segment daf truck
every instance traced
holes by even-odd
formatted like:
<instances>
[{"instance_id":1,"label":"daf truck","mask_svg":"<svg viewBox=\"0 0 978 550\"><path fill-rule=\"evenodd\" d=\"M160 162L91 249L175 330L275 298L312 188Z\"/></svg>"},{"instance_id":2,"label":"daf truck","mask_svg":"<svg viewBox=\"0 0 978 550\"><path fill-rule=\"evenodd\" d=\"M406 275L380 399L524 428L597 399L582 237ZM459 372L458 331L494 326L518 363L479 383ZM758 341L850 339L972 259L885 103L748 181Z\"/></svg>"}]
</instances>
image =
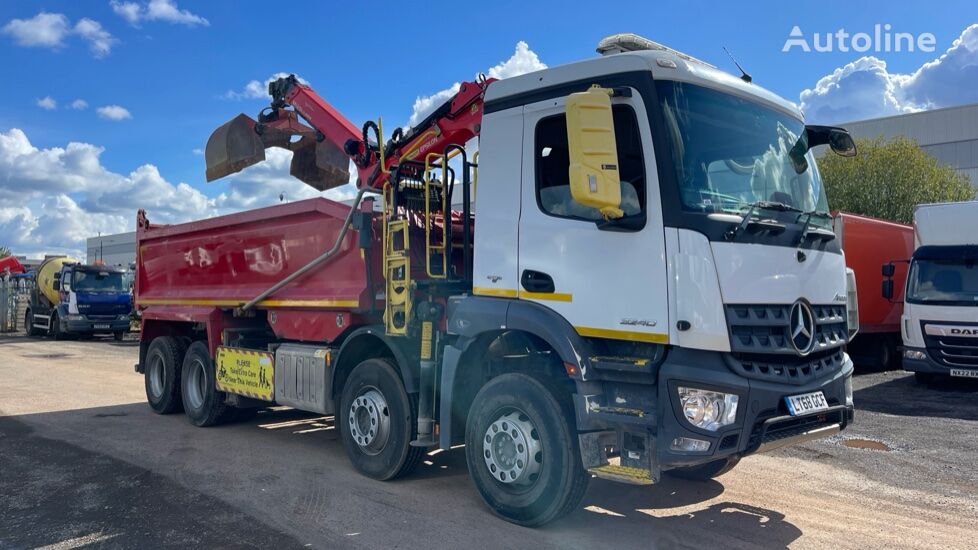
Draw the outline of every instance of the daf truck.
<instances>
[{"instance_id":1,"label":"daf truck","mask_svg":"<svg viewBox=\"0 0 978 550\"><path fill-rule=\"evenodd\" d=\"M354 470L380 481L408 475L428 451L462 445L474 487L494 513L520 525L539 526L576 509L592 476L633 484L657 484L665 474L705 480L732 469L742 457L837 434L853 421L852 364L844 348L856 328L854 293L811 147L827 145L842 156L856 154L851 137L841 128L807 125L798 107L759 86L687 55L632 34L602 40L599 57L501 80L481 77L468 83L415 127L385 136L380 119L357 127L294 75L269 83L270 105L257 119L240 115L215 131L204 150L209 181L264 160L267 146L293 151L291 174L321 191L355 180L358 190L351 207L320 197L181 225L153 225L150 213L139 212L136 302L142 313L140 359L148 403L159 414L183 411L192 424L206 428L275 403L332 416Z\"/></svg>"},{"instance_id":2,"label":"daf truck","mask_svg":"<svg viewBox=\"0 0 978 550\"><path fill-rule=\"evenodd\" d=\"M35 284L31 292L24 320L28 336L48 335L58 339L70 336L108 334L121 341L130 328L130 316L132 312L132 296L124 281L124 269L98 265L85 265L67 257L53 257L45 260L36 270Z\"/></svg>"},{"instance_id":3,"label":"daf truck","mask_svg":"<svg viewBox=\"0 0 978 550\"><path fill-rule=\"evenodd\" d=\"M915 248L909 264L901 326L903 342L903 369L914 372L918 382L927 383L938 377L954 377L978 379L978 236L978 201L955 203L924 204L917 206L914 212ZM894 291L893 277L896 267L891 263L884 266L883 296L892 298Z\"/></svg>"}]
</instances>

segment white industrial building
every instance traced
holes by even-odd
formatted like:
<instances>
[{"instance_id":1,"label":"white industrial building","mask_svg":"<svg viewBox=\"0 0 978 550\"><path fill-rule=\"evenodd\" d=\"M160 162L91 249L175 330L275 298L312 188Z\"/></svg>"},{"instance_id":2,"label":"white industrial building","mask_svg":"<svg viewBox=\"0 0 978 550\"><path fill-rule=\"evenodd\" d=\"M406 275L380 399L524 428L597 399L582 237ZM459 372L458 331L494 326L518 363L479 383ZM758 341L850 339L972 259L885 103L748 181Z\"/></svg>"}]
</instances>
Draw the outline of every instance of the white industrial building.
<instances>
[{"instance_id":1,"label":"white industrial building","mask_svg":"<svg viewBox=\"0 0 978 550\"><path fill-rule=\"evenodd\" d=\"M960 106L944 108L853 122L843 123L838 125L849 130L854 137L871 139L880 136L890 139L897 136L904 136L914 140L927 152L945 164L952 166L955 170L968 176L973 185L978 186L978 103Z\"/></svg>"},{"instance_id":2,"label":"white industrial building","mask_svg":"<svg viewBox=\"0 0 978 550\"><path fill-rule=\"evenodd\" d=\"M124 233L91 237L87 239L86 264L92 264L99 262L108 266L117 266L128 267L136 262L136 232Z\"/></svg>"}]
</instances>

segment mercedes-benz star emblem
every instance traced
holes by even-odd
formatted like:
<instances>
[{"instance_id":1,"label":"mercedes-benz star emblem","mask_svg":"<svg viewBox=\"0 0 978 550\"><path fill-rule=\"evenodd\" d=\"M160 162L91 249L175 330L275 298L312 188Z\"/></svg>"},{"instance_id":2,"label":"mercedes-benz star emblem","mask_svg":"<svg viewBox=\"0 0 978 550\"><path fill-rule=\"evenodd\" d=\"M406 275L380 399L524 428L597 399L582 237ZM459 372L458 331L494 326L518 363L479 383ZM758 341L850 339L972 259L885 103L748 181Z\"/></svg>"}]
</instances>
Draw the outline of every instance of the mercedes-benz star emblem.
<instances>
[{"instance_id":1,"label":"mercedes-benz star emblem","mask_svg":"<svg viewBox=\"0 0 978 550\"><path fill-rule=\"evenodd\" d=\"M799 300L792 305L789 314L789 320L790 342L798 355L803 356L811 352L815 343L815 317L810 305L805 302Z\"/></svg>"}]
</instances>

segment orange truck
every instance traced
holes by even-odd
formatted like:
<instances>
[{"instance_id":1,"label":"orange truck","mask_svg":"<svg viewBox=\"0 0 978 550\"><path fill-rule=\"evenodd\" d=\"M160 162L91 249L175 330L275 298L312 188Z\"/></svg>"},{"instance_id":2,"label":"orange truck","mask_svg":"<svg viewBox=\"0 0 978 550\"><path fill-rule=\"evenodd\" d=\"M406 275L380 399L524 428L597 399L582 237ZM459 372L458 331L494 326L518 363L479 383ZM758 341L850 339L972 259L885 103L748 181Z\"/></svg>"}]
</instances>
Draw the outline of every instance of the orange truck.
<instances>
[{"instance_id":1,"label":"orange truck","mask_svg":"<svg viewBox=\"0 0 978 550\"><path fill-rule=\"evenodd\" d=\"M914 234L912 226L865 216L839 212L835 217L834 230L845 254L846 265L855 272L858 306L859 334L848 344L848 351L856 364L891 369L899 364L898 348L901 344L900 321L903 309L902 290L905 286L907 271L907 261L912 255L914 247ZM881 288L884 278L882 273L883 265L892 263L895 267L894 288L900 289L900 294L889 299L882 297Z\"/></svg>"}]
</instances>

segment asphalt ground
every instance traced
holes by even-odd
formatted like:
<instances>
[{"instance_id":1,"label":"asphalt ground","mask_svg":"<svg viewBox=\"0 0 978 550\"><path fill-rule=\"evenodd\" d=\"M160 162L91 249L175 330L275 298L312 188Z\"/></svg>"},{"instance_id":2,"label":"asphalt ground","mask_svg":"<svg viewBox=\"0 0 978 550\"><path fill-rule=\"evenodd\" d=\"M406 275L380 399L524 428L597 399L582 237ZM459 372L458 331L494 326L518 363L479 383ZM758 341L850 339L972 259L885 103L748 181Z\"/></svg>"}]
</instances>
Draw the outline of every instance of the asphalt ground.
<instances>
[{"instance_id":1,"label":"asphalt ground","mask_svg":"<svg viewBox=\"0 0 978 550\"><path fill-rule=\"evenodd\" d=\"M634 487L594 479L578 511L541 529L526 529L506 523L488 512L469 481L462 449L430 454L414 476L386 484L358 476L348 463L331 419L283 408L266 410L249 422L204 429L192 427L182 415L156 416L144 402L143 378L132 371L138 349L135 342L30 340L20 336L0 336L0 548L310 547L317 548L600 548L974 548L978 527L978 384L955 381L923 388L905 371L859 373L855 381L856 421L843 435L744 459L737 468L715 481L696 483L669 479L653 487Z\"/></svg>"}]
</instances>

